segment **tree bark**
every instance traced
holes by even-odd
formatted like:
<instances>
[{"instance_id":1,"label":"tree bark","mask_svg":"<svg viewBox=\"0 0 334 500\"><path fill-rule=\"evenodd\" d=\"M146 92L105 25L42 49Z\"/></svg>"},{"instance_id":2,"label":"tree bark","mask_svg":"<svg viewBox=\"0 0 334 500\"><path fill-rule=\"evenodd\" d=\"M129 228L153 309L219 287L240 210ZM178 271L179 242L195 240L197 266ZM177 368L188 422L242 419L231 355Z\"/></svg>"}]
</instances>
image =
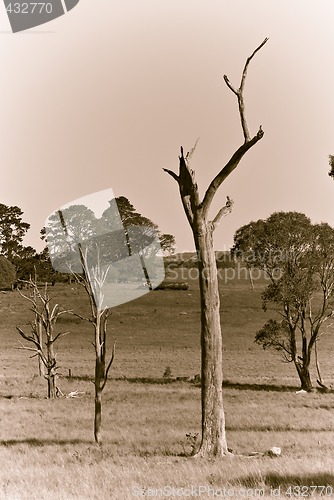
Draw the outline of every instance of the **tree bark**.
<instances>
[{"instance_id":1,"label":"tree bark","mask_svg":"<svg viewBox=\"0 0 334 500\"><path fill-rule=\"evenodd\" d=\"M48 399L55 399L56 397L56 376L52 373L53 372L49 373L47 377L48 381Z\"/></svg>"},{"instance_id":2,"label":"tree bark","mask_svg":"<svg viewBox=\"0 0 334 500\"><path fill-rule=\"evenodd\" d=\"M96 358L95 369L95 405L94 428L94 436L96 444L101 444L101 433L102 411L102 389L103 391L102 385L104 380L105 372L105 367L103 362L98 358Z\"/></svg>"},{"instance_id":3,"label":"tree bark","mask_svg":"<svg viewBox=\"0 0 334 500\"><path fill-rule=\"evenodd\" d=\"M35 318L36 332L38 337L38 341L42 349L43 343L43 334L42 323L38 317L36 320ZM42 358L39 354L38 356L38 360L39 376L44 376L45 374L45 369Z\"/></svg>"},{"instance_id":4,"label":"tree bark","mask_svg":"<svg viewBox=\"0 0 334 500\"><path fill-rule=\"evenodd\" d=\"M56 360L54 352L53 341L51 332L47 332L48 339L46 343L47 351L47 369L48 391L48 399L55 399L57 395L56 392Z\"/></svg>"},{"instance_id":5,"label":"tree bark","mask_svg":"<svg viewBox=\"0 0 334 500\"><path fill-rule=\"evenodd\" d=\"M300 379L301 385L301 389L306 391L309 392L311 391L313 387L310 375L309 368L309 364L302 366L299 365L301 364L296 363L296 366L298 374Z\"/></svg>"},{"instance_id":6,"label":"tree bark","mask_svg":"<svg viewBox=\"0 0 334 500\"><path fill-rule=\"evenodd\" d=\"M220 319L220 301L219 297L217 269L213 241L213 234L210 225L201 221L193 231L198 257L199 279L201 307L201 366L202 388L202 440L197 456L223 456L228 454L225 426L225 418L223 406L223 400L222 385L223 381L222 358L222 337Z\"/></svg>"}]
</instances>

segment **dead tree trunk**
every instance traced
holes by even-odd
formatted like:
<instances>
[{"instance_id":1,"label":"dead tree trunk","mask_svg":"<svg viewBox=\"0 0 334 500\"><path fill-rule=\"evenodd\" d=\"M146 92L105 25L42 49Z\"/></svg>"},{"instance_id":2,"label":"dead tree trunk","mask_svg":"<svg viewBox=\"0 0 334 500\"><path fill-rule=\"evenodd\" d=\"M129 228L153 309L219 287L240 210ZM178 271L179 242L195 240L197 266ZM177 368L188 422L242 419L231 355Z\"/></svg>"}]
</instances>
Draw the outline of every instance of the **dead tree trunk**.
<instances>
[{"instance_id":1,"label":"dead tree trunk","mask_svg":"<svg viewBox=\"0 0 334 500\"><path fill-rule=\"evenodd\" d=\"M224 455L228 453L225 431L225 418L223 406L222 384L223 380L222 363L222 340L220 318L220 300L218 290L218 280L213 242L213 233L211 228L204 224L200 230L194 229L194 236L198 257L200 294L201 298L201 344L202 348L201 355L202 405L202 435L201 454L206 455Z\"/></svg>"},{"instance_id":2,"label":"dead tree trunk","mask_svg":"<svg viewBox=\"0 0 334 500\"><path fill-rule=\"evenodd\" d=\"M36 336L41 347L43 344L43 333L42 322L40 317L36 317L38 318L35 318L35 326L37 334ZM44 376L45 374L45 367L41 356L38 356L39 376Z\"/></svg>"},{"instance_id":3,"label":"dead tree trunk","mask_svg":"<svg viewBox=\"0 0 334 500\"><path fill-rule=\"evenodd\" d=\"M94 427L94 437L97 444L101 444L101 433L102 411L102 392L104 387L105 377L105 355L104 342L106 339L101 339L101 326L103 331L107 319L102 312L96 309L96 315L94 319L95 327L95 350L96 354L95 367L95 379L94 383L95 387L95 404Z\"/></svg>"},{"instance_id":4,"label":"dead tree trunk","mask_svg":"<svg viewBox=\"0 0 334 500\"><path fill-rule=\"evenodd\" d=\"M101 444L102 403L102 394L107 382L108 374L114 359L115 351L115 341L114 343L110 360L106 368L106 351L108 310L104 310L102 311L96 310L96 315L94 319L95 333L95 352L96 356L95 363L95 379L94 383L95 387L95 404L94 427L94 439L97 444Z\"/></svg>"},{"instance_id":5,"label":"dead tree trunk","mask_svg":"<svg viewBox=\"0 0 334 500\"><path fill-rule=\"evenodd\" d=\"M98 357L96 357L95 368L95 404L94 427L94 437L97 444L101 443L101 434L102 412L102 385L104 378L105 366Z\"/></svg>"},{"instance_id":6,"label":"dead tree trunk","mask_svg":"<svg viewBox=\"0 0 334 500\"><path fill-rule=\"evenodd\" d=\"M48 386L48 399L55 399L57 396L56 378L57 376L57 367L56 358L53 346L53 340L52 336L46 341L47 357L47 374L44 376L47 378Z\"/></svg>"},{"instance_id":7,"label":"dead tree trunk","mask_svg":"<svg viewBox=\"0 0 334 500\"><path fill-rule=\"evenodd\" d=\"M263 137L261 126L255 136L251 138L246 121L243 95L243 91L249 63L258 50L267 42L266 38L247 60L243 72L239 89L234 89L225 75L224 79L226 84L238 98L239 111L244 138L244 142L235 152L227 163L212 181L209 186L201 202L194 172L190 167L190 161L197 143L191 151L184 156L182 146L179 161L179 175L167 169L163 169L168 173L178 182L182 203L189 223L192 229L195 245L198 255L199 277L201 309L201 327L202 417L202 437L201 444L196 456L208 457L213 456L223 456L228 454L223 404L222 385L223 378L222 367L222 338L220 320L220 308L217 269L213 241L213 233L223 216L231 212L233 203L228 197L225 206L221 208L213 220L209 220L209 210L215 194L222 183L237 166L245 153Z\"/></svg>"}]
</instances>

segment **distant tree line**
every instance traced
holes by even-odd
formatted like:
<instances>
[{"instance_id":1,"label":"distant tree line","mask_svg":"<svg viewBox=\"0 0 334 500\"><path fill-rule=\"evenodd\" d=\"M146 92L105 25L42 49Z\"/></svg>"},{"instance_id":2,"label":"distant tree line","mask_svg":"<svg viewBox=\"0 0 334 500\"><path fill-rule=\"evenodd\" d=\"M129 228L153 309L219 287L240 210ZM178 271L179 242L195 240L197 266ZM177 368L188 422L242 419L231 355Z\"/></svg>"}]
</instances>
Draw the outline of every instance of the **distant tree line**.
<instances>
[{"instance_id":1,"label":"distant tree line","mask_svg":"<svg viewBox=\"0 0 334 500\"><path fill-rule=\"evenodd\" d=\"M47 246L41 252L37 252L32 246L23 246L23 240L31 225L23 221L23 212L19 207L0 204L0 288L10 288L17 282L24 280L28 280L36 275L39 281L48 283L65 282L69 280L69 275L55 271L52 266ZM146 217L137 212L133 206L126 197L122 196L115 199L125 230L130 226L144 226L152 228L158 232L163 253L167 256L175 253L175 237L170 234L165 234L160 232L157 225ZM45 228L41 228L41 239L45 241ZM110 222L112 231L112 220Z\"/></svg>"}]
</instances>

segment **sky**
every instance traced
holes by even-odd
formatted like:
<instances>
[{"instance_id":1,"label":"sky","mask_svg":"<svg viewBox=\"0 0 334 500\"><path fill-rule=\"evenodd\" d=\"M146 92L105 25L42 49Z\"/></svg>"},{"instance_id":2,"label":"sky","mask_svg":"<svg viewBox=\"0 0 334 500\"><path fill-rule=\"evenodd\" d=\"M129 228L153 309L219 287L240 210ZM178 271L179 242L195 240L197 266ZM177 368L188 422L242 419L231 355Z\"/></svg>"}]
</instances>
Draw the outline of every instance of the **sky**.
<instances>
[{"instance_id":1,"label":"sky","mask_svg":"<svg viewBox=\"0 0 334 500\"><path fill-rule=\"evenodd\" d=\"M126 196L140 213L154 221L162 232L175 234L178 252L194 250L192 235L182 207L177 184L162 168L178 171L178 158L181 144L187 152L200 137L192 162L202 197L210 182L243 141L235 94L227 88L222 77L226 73L233 85L238 86L245 60L266 36L270 40L256 55L249 67L245 91L246 114L252 136L261 124L266 135L246 155L237 168L221 186L212 205L212 219L228 196L234 200L233 212L222 220L215 233L215 246L218 251L231 247L235 231L241 226L277 211L299 211L309 216L313 222L325 221L334 226L334 183L328 176L328 154L334 154L334 60L333 0L209 0L98 0L80 0L77 6L65 15L39 27L13 34L4 7L0 6L0 59L2 66L0 82L0 152L1 164L0 203L19 206L24 212L24 220L32 225L23 243L42 251L39 232L50 213L73 200L110 188L118 196Z\"/></svg>"}]
</instances>

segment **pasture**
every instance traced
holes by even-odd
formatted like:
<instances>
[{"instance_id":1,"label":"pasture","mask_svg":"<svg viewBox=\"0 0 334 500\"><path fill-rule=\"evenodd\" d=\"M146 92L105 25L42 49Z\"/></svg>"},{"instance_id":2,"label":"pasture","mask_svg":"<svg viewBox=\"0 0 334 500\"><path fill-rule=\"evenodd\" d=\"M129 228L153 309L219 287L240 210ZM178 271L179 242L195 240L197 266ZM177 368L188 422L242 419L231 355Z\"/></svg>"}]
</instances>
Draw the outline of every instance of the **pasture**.
<instances>
[{"instance_id":1,"label":"pasture","mask_svg":"<svg viewBox=\"0 0 334 500\"><path fill-rule=\"evenodd\" d=\"M194 439L190 438L200 431L200 389L198 384L176 378L191 378L200 373L200 316L198 283L187 276L189 290L154 291L137 300L114 309L109 320L109 343L116 339L116 357L103 397L102 419L103 447L95 447L93 440L93 391L94 355L92 326L70 315L62 316L58 324L59 330L71 332L56 344L60 376L57 384L65 395L78 390L79 398L62 397L54 401L46 401L46 381L37 376L37 359L29 359L29 352L18 349L21 339L15 329L16 324L28 331L32 316L28 303L16 292L0 293L1 328L0 393L1 416L0 439L0 499L130 499L145 495L154 498L154 489L166 487L165 493L174 491L176 497L191 488L203 497L239 495L272 498L275 492L283 496L303 496L297 486L330 486L334 489L334 393L296 394L300 385L294 367L279 360L277 354L264 351L254 343L255 333L274 312L262 312L261 294L266 283L264 279L255 280L253 291L244 273L233 279L222 273L220 282L222 323L224 342L224 393L228 443L236 456L214 461L199 460L190 457ZM57 285L49 290L54 300L64 308L71 308L83 315L88 315L89 301L80 285ZM318 349L323 379L328 386L334 381L334 327L329 327L321 338ZM282 456L275 458L260 455L250 458L251 452L264 452L274 446L282 447ZM322 492L313 488L303 491L315 497ZM162 377L168 366L172 379L167 380ZM330 488L322 493L329 496Z\"/></svg>"}]
</instances>

